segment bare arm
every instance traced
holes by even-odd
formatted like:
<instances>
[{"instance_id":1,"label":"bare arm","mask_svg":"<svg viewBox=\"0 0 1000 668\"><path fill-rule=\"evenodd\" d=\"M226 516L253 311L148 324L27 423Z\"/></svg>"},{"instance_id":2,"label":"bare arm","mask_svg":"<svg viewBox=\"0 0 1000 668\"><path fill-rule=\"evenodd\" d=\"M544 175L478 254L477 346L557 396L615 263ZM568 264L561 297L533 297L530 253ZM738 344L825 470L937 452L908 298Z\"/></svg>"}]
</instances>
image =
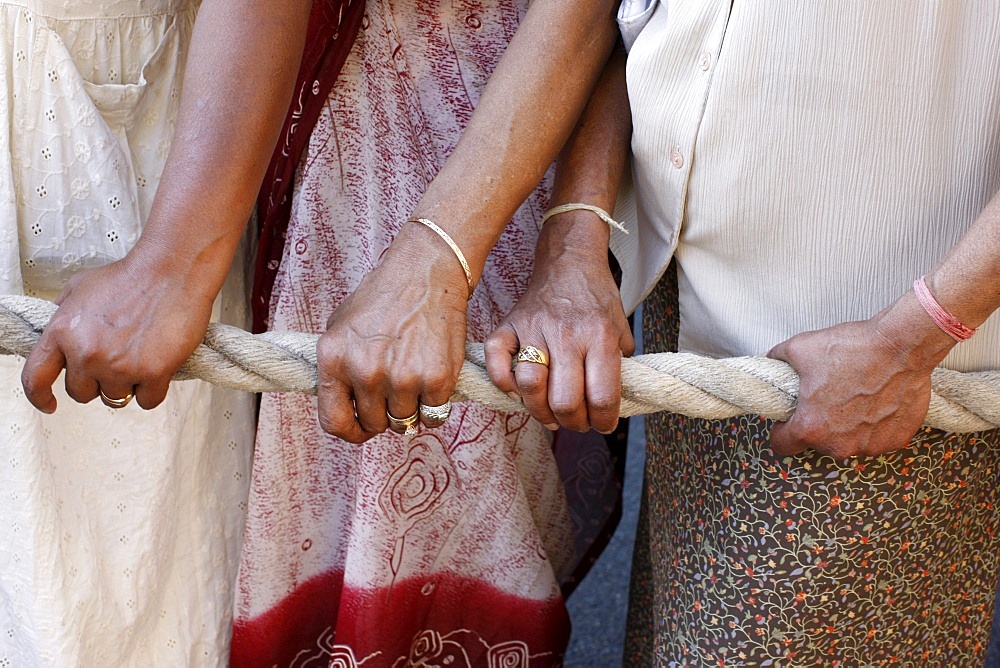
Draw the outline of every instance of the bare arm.
<instances>
[{"instance_id":1,"label":"bare arm","mask_svg":"<svg viewBox=\"0 0 1000 668\"><path fill-rule=\"evenodd\" d=\"M467 257L474 279L481 275L487 256L516 209L536 185L570 135L617 37L613 0L535 0L490 81L460 143L420 202L413 215L432 219L452 237ZM419 224L406 224L392 244L382 262L332 316L318 349L320 368L320 418L325 430L357 443L387 429L387 411L400 418L412 415L420 404L443 405L455 388L464 353L467 288L465 276L453 253L433 231Z\"/></svg>"},{"instance_id":2,"label":"bare arm","mask_svg":"<svg viewBox=\"0 0 1000 668\"><path fill-rule=\"evenodd\" d=\"M418 205L414 215L427 216L444 226L467 254L477 279L487 257L510 217L538 183L572 133L619 35L613 16L617 3L604 0L548 0L533 3L494 73L459 144ZM406 230L425 236L420 227Z\"/></svg>"},{"instance_id":3,"label":"bare arm","mask_svg":"<svg viewBox=\"0 0 1000 668\"><path fill-rule=\"evenodd\" d=\"M560 426L584 432L592 427L606 433L612 431L618 422L621 388L620 357L634 352L634 344L618 291L608 265L609 226L591 211L571 211L551 218L542 229L536 248L535 267L526 293L487 342L487 367L497 387L520 398L534 417L551 428ZM629 153L631 119L625 82L625 52L620 48L614 53L569 143L558 159L552 205L581 201L613 212L621 176ZM550 367L520 363L512 373L511 362L519 347L531 344L548 352Z\"/></svg>"},{"instance_id":4,"label":"bare arm","mask_svg":"<svg viewBox=\"0 0 1000 668\"><path fill-rule=\"evenodd\" d=\"M138 403L148 409L163 401L171 377L203 338L213 304L230 266L287 108L300 59L310 7L310 0L204 0L198 15L188 58L176 133L151 212L138 243L122 261L74 277L59 297L60 308L26 364L22 378L28 399L39 409L51 413L57 406L50 387L64 366L67 370L66 386L71 397L84 403L95 398L100 388L109 397L123 397L134 389Z\"/></svg>"},{"instance_id":5,"label":"bare arm","mask_svg":"<svg viewBox=\"0 0 1000 668\"><path fill-rule=\"evenodd\" d=\"M904 447L919 428L927 412L930 396L930 373L957 343L932 321L911 291L869 320L798 335L775 347L768 355L789 362L800 373L801 385L798 406L789 422L776 424L772 431L772 446L779 454L794 454L809 448L840 458L856 455L876 455ZM926 284L939 303L968 327L979 327L1000 305L1000 193L994 197L964 237L926 278Z\"/></svg>"}]
</instances>

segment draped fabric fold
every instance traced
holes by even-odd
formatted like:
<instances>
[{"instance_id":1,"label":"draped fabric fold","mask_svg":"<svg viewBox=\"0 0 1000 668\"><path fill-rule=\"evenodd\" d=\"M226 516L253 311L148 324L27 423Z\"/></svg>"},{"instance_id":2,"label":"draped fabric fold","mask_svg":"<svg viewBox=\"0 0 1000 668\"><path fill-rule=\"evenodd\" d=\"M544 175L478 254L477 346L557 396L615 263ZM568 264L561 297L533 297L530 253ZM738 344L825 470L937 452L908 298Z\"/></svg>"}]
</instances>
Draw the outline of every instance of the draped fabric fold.
<instances>
[{"instance_id":1,"label":"draped fabric fold","mask_svg":"<svg viewBox=\"0 0 1000 668\"><path fill-rule=\"evenodd\" d=\"M252 297L253 331L257 333L266 331L271 294L284 246L284 241L290 214L295 172L320 114L357 36L365 8L364 0L314 0L303 57L295 87L295 93L274 152L270 161L257 202L259 233Z\"/></svg>"}]
</instances>

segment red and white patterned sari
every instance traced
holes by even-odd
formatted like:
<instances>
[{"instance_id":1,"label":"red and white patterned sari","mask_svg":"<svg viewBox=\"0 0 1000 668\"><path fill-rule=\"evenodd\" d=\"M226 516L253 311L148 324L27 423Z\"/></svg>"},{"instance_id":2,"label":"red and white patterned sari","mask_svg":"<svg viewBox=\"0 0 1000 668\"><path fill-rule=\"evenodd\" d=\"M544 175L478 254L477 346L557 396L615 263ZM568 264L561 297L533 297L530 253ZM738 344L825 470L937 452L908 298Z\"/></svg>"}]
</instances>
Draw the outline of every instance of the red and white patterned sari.
<instances>
[{"instance_id":1,"label":"red and white patterned sari","mask_svg":"<svg viewBox=\"0 0 1000 668\"><path fill-rule=\"evenodd\" d=\"M262 402L246 535L241 564L233 665L294 665L377 666L436 665L543 666L560 664L570 628L561 592L615 508L617 491L607 447L601 438L559 439L555 450L549 431L523 414L505 415L475 404L458 404L444 427L406 438L388 432L358 447L323 434L318 424L315 397L267 394ZM298 170L283 252L268 251L276 276L270 302L270 329L322 332L330 314L376 264L457 142L488 79L527 8L526 0L368 1L358 37L321 112ZM484 340L522 293L530 273L539 220L547 202L548 179L515 216L489 260L469 308L469 339Z\"/></svg>"}]
</instances>

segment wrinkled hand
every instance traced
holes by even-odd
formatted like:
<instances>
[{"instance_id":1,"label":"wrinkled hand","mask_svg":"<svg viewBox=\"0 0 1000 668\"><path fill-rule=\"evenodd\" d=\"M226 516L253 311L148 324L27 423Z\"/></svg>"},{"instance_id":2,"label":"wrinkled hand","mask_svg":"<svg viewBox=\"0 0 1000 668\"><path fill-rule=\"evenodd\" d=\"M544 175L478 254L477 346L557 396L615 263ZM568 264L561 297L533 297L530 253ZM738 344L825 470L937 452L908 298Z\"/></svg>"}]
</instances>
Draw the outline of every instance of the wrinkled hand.
<instances>
[{"instance_id":1,"label":"wrinkled hand","mask_svg":"<svg viewBox=\"0 0 1000 668\"><path fill-rule=\"evenodd\" d=\"M418 225L403 229L381 263L333 313L317 346L319 380L318 399L320 425L326 431L349 442L360 443L388 429L388 413L403 420L417 412L419 403L436 407L446 403L456 387L464 358L468 286L456 258L434 233Z\"/></svg>"},{"instance_id":2,"label":"wrinkled hand","mask_svg":"<svg viewBox=\"0 0 1000 668\"><path fill-rule=\"evenodd\" d=\"M494 384L514 398L520 398L532 416L553 430L560 426L579 432L593 428L602 433L612 433L618 422L621 393L621 356L633 354L635 346L618 290L608 267L606 244L583 248L569 245L566 238L543 237L540 241L533 274L525 294L486 342L487 369ZM511 369L513 359L520 347L531 345L547 353L550 365L522 362Z\"/></svg>"},{"instance_id":3,"label":"wrinkled hand","mask_svg":"<svg viewBox=\"0 0 1000 668\"><path fill-rule=\"evenodd\" d=\"M212 298L200 298L187 291L179 278L153 270L130 256L109 265L77 274L66 285L56 302L59 307L27 360L22 373L22 383L28 400L41 411L52 414L58 406L51 387L61 371L66 368L65 386L69 396L82 404L97 398L102 390L108 398L121 399L134 392L136 402L145 409L154 408L164 400L172 377L203 339L211 314Z\"/></svg>"},{"instance_id":4,"label":"wrinkled hand","mask_svg":"<svg viewBox=\"0 0 1000 668\"><path fill-rule=\"evenodd\" d=\"M853 456L876 456L905 447L918 430L927 414L931 393L931 372L954 343L924 315L902 301L867 321L845 323L826 329L799 334L773 348L767 356L788 362L801 376L797 409L787 422L773 424L770 444L777 455L799 454L809 448L841 460Z\"/></svg>"}]
</instances>

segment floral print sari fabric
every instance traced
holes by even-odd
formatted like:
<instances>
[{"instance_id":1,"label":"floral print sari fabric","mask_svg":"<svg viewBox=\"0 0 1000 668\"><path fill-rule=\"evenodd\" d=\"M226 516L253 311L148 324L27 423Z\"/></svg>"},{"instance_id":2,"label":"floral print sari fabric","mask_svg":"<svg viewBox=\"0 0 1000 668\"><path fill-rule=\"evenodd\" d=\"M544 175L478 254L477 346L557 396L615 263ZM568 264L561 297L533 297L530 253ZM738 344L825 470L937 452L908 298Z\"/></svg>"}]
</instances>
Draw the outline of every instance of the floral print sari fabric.
<instances>
[{"instance_id":1,"label":"floral print sari fabric","mask_svg":"<svg viewBox=\"0 0 1000 668\"><path fill-rule=\"evenodd\" d=\"M838 461L811 453L785 459L771 454L768 442L769 421L751 415L716 422L668 414L647 417L648 440L643 544L637 548L626 660L629 665L698 666L981 666L988 643L1000 554L1000 434L997 430L961 436L923 428L907 448L884 456ZM670 301L671 271L644 306L646 341L653 353L669 347L676 334L675 304Z\"/></svg>"}]
</instances>

